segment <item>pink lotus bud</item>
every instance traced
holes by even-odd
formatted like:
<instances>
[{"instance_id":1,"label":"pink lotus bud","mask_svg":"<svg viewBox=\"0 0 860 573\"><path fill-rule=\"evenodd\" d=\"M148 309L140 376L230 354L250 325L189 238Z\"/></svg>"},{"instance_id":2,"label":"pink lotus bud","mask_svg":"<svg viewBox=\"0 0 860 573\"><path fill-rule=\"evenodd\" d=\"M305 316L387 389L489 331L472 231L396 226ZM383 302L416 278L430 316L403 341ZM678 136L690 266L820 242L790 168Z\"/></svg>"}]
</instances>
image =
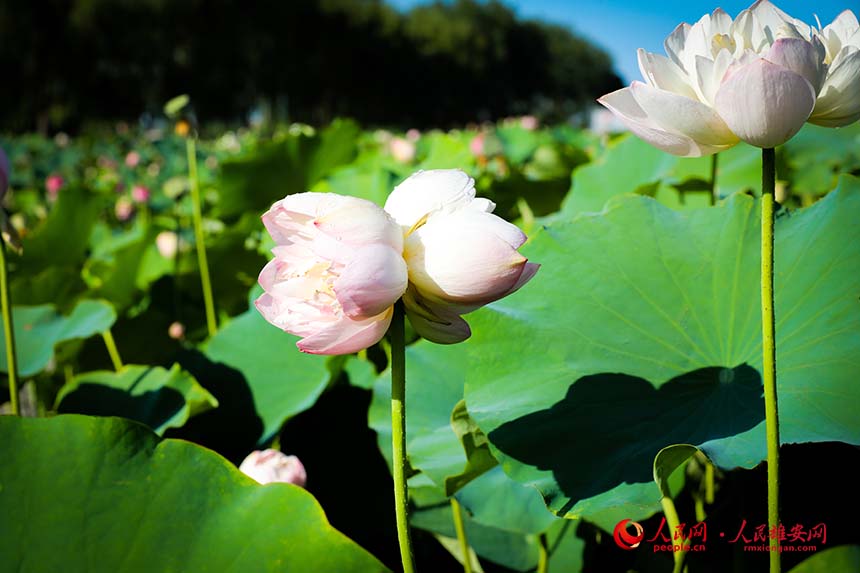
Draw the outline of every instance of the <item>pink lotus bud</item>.
<instances>
[{"instance_id":1,"label":"pink lotus bud","mask_svg":"<svg viewBox=\"0 0 860 573\"><path fill-rule=\"evenodd\" d=\"M471 335L468 325L460 316L514 292L531 279L540 267L530 262L516 251L526 241L526 236L515 226L492 214L495 204L486 199L475 197L474 180L461 170L433 170L416 172L393 191L386 202L385 209L400 225L405 234L403 251L409 274L409 287L404 297L406 311L415 330L424 337L437 343L451 343L463 341Z\"/></svg>"},{"instance_id":2,"label":"pink lotus bud","mask_svg":"<svg viewBox=\"0 0 860 573\"><path fill-rule=\"evenodd\" d=\"M137 167L140 162L141 158L140 154L136 151L133 150L128 153L125 158L125 163L127 167L132 168Z\"/></svg>"},{"instance_id":3,"label":"pink lotus bud","mask_svg":"<svg viewBox=\"0 0 860 573\"><path fill-rule=\"evenodd\" d=\"M135 203L142 204L147 202L150 198L150 191L144 186L140 185L136 185L132 188L131 195L132 199Z\"/></svg>"},{"instance_id":4,"label":"pink lotus bud","mask_svg":"<svg viewBox=\"0 0 860 573\"><path fill-rule=\"evenodd\" d=\"M8 188L10 167L8 159L2 148L0 148L0 200L4 197Z\"/></svg>"},{"instance_id":5,"label":"pink lotus bud","mask_svg":"<svg viewBox=\"0 0 860 573\"><path fill-rule=\"evenodd\" d=\"M259 282L266 292L256 300L256 307L269 322L285 331L304 338L296 344L301 351L316 354L347 354L369 347L381 339L390 324L394 304L406 290L408 279L406 265L402 257L403 237L401 230L388 214L370 201L328 193L304 193L288 196L275 204L261 219L277 245L273 250L275 257L260 273Z\"/></svg>"},{"instance_id":6,"label":"pink lotus bud","mask_svg":"<svg viewBox=\"0 0 860 573\"><path fill-rule=\"evenodd\" d=\"M175 321L169 325L168 332L169 337L175 340L180 340L184 338L185 332L185 327L181 322Z\"/></svg>"},{"instance_id":7,"label":"pink lotus bud","mask_svg":"<svg viewBox=\"0 0 860 573\"><path fill-rule=\"evenodd\" d=\"M126 197L120 197L115 204L115 214L118 220L123 222L129 220L134 212L134 206L130 199Z\"/></svg>"},{"instance_id":8,"label":"pink lotus bud","mask_svg":"<svg viewBox=\"0 0 860 573\"><path fill-rule=\"evenodd\" d=\"M176 233L169 231L161 231L156 237L156 246L158 251L164 258L171 259L175 256L178 248L178 236Z\"/></svg>"},{"instance_id":9,"label":"pink lotus bud","mask_svg":"<svg viewBox=\"0 0 860 573\"><path fill-rule=\"evenodd\" d=\"M296 456L286 455L279 451L271 449L260 451L254 451L245 458L238 469L261 484L278 483L288 483L304 487L307 480L306 470L301 462Z\"/></svg>"},{"instance_id":10,"label":"pink lotus bud","mask_svg":"<svg viewBox=\"0 0 860 573\"><path fill-rule=\"evenodd\" d=\"M414 159L416 151L415 144L408 140L400 137L394 137L389 144L389 149L391 154L395 160L401 163L409 163Z\"/></svg>"}]
</instances>

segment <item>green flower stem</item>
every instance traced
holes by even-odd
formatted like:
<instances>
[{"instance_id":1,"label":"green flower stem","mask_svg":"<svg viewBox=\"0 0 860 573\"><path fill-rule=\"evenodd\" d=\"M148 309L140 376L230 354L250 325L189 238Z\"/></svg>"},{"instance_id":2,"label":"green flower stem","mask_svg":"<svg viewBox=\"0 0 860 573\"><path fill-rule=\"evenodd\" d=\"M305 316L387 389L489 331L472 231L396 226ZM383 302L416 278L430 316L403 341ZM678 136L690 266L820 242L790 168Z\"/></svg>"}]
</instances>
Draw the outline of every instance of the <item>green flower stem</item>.
<instances>
[{"instance_id":1,"label":"green flower stem","mask_svg":"<svg viewBox=\"0 0 860 573\"><path fill-rule=\"evenodd\" d=\"M712 206L716 204L717 196L717 190L716 183L718 163L718 158L719 154L716 153L711 156L711 169L709 186L710 196L710 205Z\"/></svg>"},{"instance_id":2,"label":"green flower stem","mask_svg":"<svg viewBox=\"0 0 860 573\"><path fill-rule=\"evenodd\" d=\"M215 310L205 246L202 222L202 212L197 163L195 138L190 135L186 139L187 158L193 211L193 223L198 263L202 286L207 323L208 333L210 337L214 336L217 330Z\"/></svg>"},{"instance_id":3,"label":"green flower stem","mask_svg":"<svg viewBox=\"0 0 860 573\"><path fill-rule=\"evenodd\" d=\"M465 531L461 507L458 501L452 496L450 501L457 538L460 544L461 552L463 556L463 563L464 573L472 573L471 558L468 542Z\"/></svg>"},{"instance_id":4,"label":"green flower stem","mask_svg":"<svg viewBox=\"0 0 860 573\"><path fill-rule=\"evenodd\" d=\"M9 288L5 240L0 235L0 305L2 309L3 325L5 337L9 390L12 414L20 416L20 409L18 389L18 375L11 300Z\"/></svg>"},{"instance_id":5,"label":"green flower stem","mask_svg":"<svg viewBox=\"0 0 860 573\"><path fill-rule=\"evenodd\" d=\"M714 489L715 469L713 464L709 460L705 464L705 502L708 504L714 504Z\"/></svg>"},{"instance_id":6,"label":"green flower stem","mask_svg":"<svg viewBox=\"0 0 860 573\"><path fill-rule=\"evenodd\" d=\"M123 368L123 364L114 339L110 329L109 329L102 332L102 336L106 347L114 367L117 372Z\"/></svg>"},{"instance_id":7,"label":"green flower stem","mask_svg":"<svg viewBox=\"0 0 860 573\"><path fill-rule=\"evenodd\" d=\"M774 206L775 184L775 153L773 148L762 150L761 238L761 297L762 319L763 373L766 425L767 457L768 528L772 532L779 524L779 438L776 371L775 315L774 314ZM781 573L778 535L770 539L770 573Z\"/></svg>"},{"instance_id":8,"label":"green flower stem","mask_svg":"<svg viewBox=\"0 0 860 573\"><path fill-rule=\"evenodd\" d=\"M406 416L405 339L404 310L402 301L398 301L394 308L394 314L389 331L391 340L391 400L393 469L396 521L402 564L404 573L414 573L415 569L408 522L408 488L406 480Z\"/></svg>"},{"instance_id":9,"label":"green flower stem","mask_svg":"<svg viewBox=\"0 0 860 573\"><path fill-rule=\"evenodd\" d=\"M672 499L667 496L661 497L661 504L670 530L670 534L673 538L680 524L680 520ZM686 553L683 551L673 552L674 564L673 573L680 573L683 569L684 560Z\"/></svg>"},{"instance_id":10,"label":"green flower stem","mask_svg":"<svg viewBox=\"0 0 860 573\"><path fill-rule=\"evenodd\" d=\"M536 573L548 573L549 569L549 554L548 541L546 533L541 533L538 537L538 545L539 553Z\"/></svg>"}]
</instances>

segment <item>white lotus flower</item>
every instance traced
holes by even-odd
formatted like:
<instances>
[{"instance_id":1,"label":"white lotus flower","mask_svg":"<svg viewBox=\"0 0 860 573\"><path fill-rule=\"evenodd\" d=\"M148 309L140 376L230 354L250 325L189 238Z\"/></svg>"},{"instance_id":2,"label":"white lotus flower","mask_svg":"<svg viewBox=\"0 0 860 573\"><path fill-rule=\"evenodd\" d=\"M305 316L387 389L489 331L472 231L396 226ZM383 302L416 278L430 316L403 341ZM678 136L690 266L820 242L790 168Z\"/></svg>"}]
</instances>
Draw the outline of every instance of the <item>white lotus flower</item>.
<instances>
[{"instance_id":1,"label":"white lotus flower","mask_svg":"<svg viewBox=\"0 0 860 573\"><path fill-rule=\"evenodd\" d=\"M684 156L709 155L731 147L741 140L762 148L774 147L790 139L807 120L829 126L847 125L860 117L860 58L858 50L857 18L847 10L825 29L815 29L783 12L766 0L759 0L734 20L719 8L693 25L680 24L663 43L668 57L639 50L639 66L645 80L604 96L597 100L612 111L640 138L669 153Z\"/></svg>"}]
</instances>

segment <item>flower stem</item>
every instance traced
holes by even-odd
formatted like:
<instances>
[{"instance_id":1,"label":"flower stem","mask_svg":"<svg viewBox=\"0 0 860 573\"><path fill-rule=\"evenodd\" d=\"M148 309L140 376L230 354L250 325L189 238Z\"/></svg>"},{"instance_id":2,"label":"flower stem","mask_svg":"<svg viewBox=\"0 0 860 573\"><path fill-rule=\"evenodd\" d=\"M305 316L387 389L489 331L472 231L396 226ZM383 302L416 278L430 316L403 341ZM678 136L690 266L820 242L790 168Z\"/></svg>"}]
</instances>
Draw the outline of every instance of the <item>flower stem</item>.
<instances>
[{"instance_id":1,"label":"flower stem","mask_svg":"<svg viewBox=\"0 0 860 573\"><path fill-rule=\"evenodd\" d=\"M463 563L464 573L472 573L471 558L468 542L465 531L461 507L456 498L452 497L450 501L451 505L456 534L460 544L461 552L463 556Z\"/></svg>"},{"instance_id":2,"label":"flower stem","mask_svg":"<svg viewBox=\"0 0 860 573\"><path fill-rule=\"evenodd\" d=\"M549 569L549 555L548 540L545 532L538 535L538 547L539 551L538 562L536 573L548 573Z\"/></svg>"},{"instance_id":3,"label":"flower stem","mask_svg":"<svg viewBox=\"0 0 860 573\"><path fill-rule=\"evenodd\" d=\"M0 306L2 306L2 315L6 350L9 391L12 414L20 416L20 407L19 402L16 351L11 300L8 279L6 248L5 240L0 235Z\"/></svg>"},{"instance_id":4,"label":"flower stem","mask_svg":"<svg viewBox=\"0 0 860 573\"><path fill-rule=\"evenodd\" d=\"M396 521L401 558L404 573L414 573L415 569L408 523L408 488L406 480L406 417L405 340L404 310L402 300L395 304L393 318L390 326L391 350L391 400L393 469Z\"/></svg>"},{"instance_id":5,"label":"flower stem","mask_svg":"<svg viewBox=\"0 0 860 573\"><path fill-rule=\"evenodd\" d=\"M774 206L775 184L775 153L773 148L762 150L761 238L761 298L762 320L763 374L765 409L767 449L768 530L775 532L779 522L779 434L776 377L776 358L774 296L773 290L774 276ZM780 573L779 537L774 534L770 540L770 573Z\"/></svg>"},{"instance_id":6,"label":"flower stem","mask_svg":"<svg viewBox=\"0 0 860 573\"><path fill-rule=\"evenodd\" d=\"M196 143L193 135L189 135L186 139L186 146L193 213L193 223L198 263L202 286L209 337L214 336L217 330L217 325L212 291L205 247L202 220L202 212L196 153Z\"/></svg>"},{"instance_id":7,"label":"flower stem","mask_svg":"<svg viewBox=\"0 0 860 573\"><path fill-rule=\"evenodd\" d=\"M717 196L717 191L716 182L718 163L718 158L719 154L716 153L711 156L711 169L709 186L710 196L710 205L712 206L716 204Z\"/></svg>"},{"instance_id":8,"label":"flower stem","mask_svg":"<svg viewBox=\"0 0 860 573\"><path fill-rule=\"evenodd\" d=\"M118 371L123 368L123 364L114 339L110 329L108 329L102 332L102 336L109 355L113 364L115 370Z\"/></svg>"},{"instance_id":9,"label":"flower stem","mask_svg":"<svg viewBox=\"0 0 860 573\"><path fill-rule=\"evenodd\" d=\"M674 533L678 531L680 520L673 501L668 495L661 498L661 503L664 513L667 522L674 539ZM673 552L674 564L673 573L680 573L683 569L684 560L686 552L683 551Z\"/></svg>"}]
</instances>

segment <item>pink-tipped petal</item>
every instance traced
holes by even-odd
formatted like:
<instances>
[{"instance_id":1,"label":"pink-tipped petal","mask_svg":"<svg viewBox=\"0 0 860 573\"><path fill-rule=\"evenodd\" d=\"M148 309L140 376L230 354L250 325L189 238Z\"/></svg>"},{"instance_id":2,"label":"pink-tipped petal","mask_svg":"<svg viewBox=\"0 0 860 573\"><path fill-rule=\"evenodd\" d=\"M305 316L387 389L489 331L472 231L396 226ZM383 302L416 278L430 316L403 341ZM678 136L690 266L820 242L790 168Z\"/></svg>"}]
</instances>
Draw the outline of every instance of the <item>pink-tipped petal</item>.
<instances>
[{"instance_id":1,"label":"pink-tipped petal","mask_svg":"<svg viewBox=\"0 0 860 573\"><path fill-rule=\"evenodd\" d=\"M403 235L401 229L387 213L374 203L360 199L347 202L335 209L319 216L315 219L313 224L318 230L339 243L357 247L370 244L385 244L398 251L402 250Z\"/></svg>"},{"instance_id":2,"label":"pink-tipped petal","mask_svg":"<svg viewBox=\"0 0 860 573\"><path fill-rule=\"evenodd\" d=\"M809 117L815 104L816 97L814 89L808 81L797 73L763 59L758 59L729 74L718 91L715 100L716 109L729 128L745 142L763 148L771 148L786 142L797 133Z\"/></svg>"},{"instance_id":3,"label":"pink-tipped petal","mask_svg":"<svg viewBox=\"0 0 860 573\"><path fill-rule=\"evenodd\" d=\"M344 316L336 323L297 342L297 347L303 352L312 354L331 355L349 354L370 347L381 339L388 329L393 315L393 307L383 313L374 317L356 321Z\"/></svg>"},{"instance_id":4,"label":"pink-tipped petal","mask_svg":"<svg viewBox=\"0 0 860 573\"><path fill-rule=\"evenodd\" d=\"M803 39L784 38L776 41L764 56L767 61L777 64L792 71L806 79L813 87L816 93L818 93L826 72L826 67L823 63L823 55L814 44ZM813 41L818 42L817 38Z\"/></svg>"},{"instance_id":5,"label":"pink-tipped petal","mask_svg":"<svg viewBox=\"0 0 860 573\"><path fill-rule=\"evenodd\" d=\"M408 274L406 264L400 253L386 245L372 245L356 251L354 260L347 264L333 284L334 291L346 314L355 319L378 315L393 305L404 293L408 284Z\"/></svg>"}]
</instances>

